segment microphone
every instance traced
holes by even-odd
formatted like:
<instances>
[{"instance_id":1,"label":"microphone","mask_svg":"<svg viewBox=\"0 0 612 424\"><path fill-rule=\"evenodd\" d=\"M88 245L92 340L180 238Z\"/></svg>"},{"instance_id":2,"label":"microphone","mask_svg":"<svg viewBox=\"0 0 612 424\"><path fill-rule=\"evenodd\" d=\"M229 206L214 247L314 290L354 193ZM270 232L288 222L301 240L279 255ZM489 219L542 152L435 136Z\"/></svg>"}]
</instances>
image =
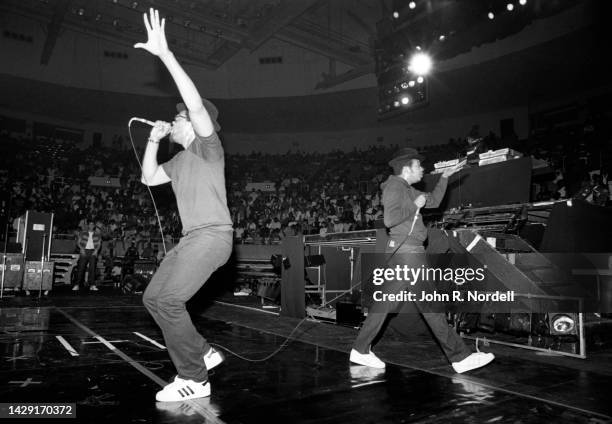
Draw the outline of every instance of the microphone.
<instances>
[{"instance_id":1,"label":"microphone","mask_svg":"<svg viewBox=\"0 0 612 424\"><path fill-rule=\"evenodd\" d=\"M137 121L148 125L153 127L154 125L155 127L155 122L153 122L143 118L133 117L132 119L131 117L130 124L132 120L133 121Z\"/></svg>"}]
</instances>

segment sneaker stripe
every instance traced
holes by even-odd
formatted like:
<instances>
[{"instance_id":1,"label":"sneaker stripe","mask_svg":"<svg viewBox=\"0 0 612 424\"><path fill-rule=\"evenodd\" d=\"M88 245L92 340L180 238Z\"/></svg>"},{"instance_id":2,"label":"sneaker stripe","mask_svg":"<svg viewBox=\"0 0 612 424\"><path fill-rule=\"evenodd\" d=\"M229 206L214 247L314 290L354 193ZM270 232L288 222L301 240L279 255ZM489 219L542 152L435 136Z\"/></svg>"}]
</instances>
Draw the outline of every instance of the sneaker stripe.
<instances>
[{"instance_id":1,"label":"sneaker stripe","mask_svg":"<svg viewBox=\"0 0 612 424\"><path fill-rule=\"evenodd\" d=\"M182 390L184 389L179 389L177 390L180 395L182 396L180 397L184 397L187 395L185 394L184 394Z\"/></svg>"},{"instance_id":2,"label":"sneaker stripe","mask_svg":"<svg viewBox=\"0 0 612 424\"><path fill-rule=\"evenodd\" d=\"M186 390L188 390L192 393L190 394L195 394L195 392L190 388L192 387L186 386Z\"/></svg>"}]
</instances>

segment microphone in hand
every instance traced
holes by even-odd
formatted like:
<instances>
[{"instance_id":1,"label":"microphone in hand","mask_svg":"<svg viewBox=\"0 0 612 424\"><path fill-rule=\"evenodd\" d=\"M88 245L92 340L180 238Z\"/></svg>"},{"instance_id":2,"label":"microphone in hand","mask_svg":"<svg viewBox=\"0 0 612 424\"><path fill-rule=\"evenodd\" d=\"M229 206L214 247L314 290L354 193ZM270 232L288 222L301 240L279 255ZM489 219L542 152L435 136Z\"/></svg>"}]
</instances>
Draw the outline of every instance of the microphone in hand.
<instances>
[{"instance_id":1,"label":"microphone in hand","mask_svg":"<svg viewBox=\"0 0 612 424\"><path fill-rule=\"evenodd\" d=\"M154 124L149 136L149 138L155 140L159 140L165 137L171 132L172 126L170 123L162 121L156 121Z\"/></svg>"}]
</instances>

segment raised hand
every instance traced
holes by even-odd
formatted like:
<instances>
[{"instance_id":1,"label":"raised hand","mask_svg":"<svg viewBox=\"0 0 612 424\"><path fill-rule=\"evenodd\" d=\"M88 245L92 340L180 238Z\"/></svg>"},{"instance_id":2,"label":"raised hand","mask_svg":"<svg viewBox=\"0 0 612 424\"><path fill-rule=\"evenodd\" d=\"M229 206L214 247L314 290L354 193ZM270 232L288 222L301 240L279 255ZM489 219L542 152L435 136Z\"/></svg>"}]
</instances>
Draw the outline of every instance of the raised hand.
<instances>
[{"instance_id":1,"label":"raised hand","mask_svg":"<svg viewBox=\"0 0 612 424\"><path fill-rule=\"evenodd\" d=\"M159 19L159 11L151 8L148 17L146 13L143 16L144 22L147 32L148 39L146 43L136 43L133 47L144 49L154 55L159 56L169 53L168 45L165 34L165 19Z\"/></svg>"}]
</instances>

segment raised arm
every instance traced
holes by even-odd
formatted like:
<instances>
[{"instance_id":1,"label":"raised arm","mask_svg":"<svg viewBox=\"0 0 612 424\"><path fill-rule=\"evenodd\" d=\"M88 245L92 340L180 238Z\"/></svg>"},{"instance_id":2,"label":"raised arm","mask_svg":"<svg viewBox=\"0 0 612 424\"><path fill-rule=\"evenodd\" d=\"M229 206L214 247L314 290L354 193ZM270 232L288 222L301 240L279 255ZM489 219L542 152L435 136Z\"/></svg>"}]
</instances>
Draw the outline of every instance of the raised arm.
<instances>
[{"instance_id":1,"label":"raised arm","mask_svg":"<svg viewBox=\"0 0 612 424\"><path fill-rule=\"evenodd\" d=\"M159 11L151 8L148 16L144 14L144 23L147 31L148 39L146 43L138 43L133 46L136 48L142 48L159 57L170 73L175 83L188 110L190 119L196 134L203 137L207 137L213 134L214 130L214 125L193 82L176 59L171 51L169 50L165 34L165 19L159 19Z\"/></svg>"}]
</instances>

